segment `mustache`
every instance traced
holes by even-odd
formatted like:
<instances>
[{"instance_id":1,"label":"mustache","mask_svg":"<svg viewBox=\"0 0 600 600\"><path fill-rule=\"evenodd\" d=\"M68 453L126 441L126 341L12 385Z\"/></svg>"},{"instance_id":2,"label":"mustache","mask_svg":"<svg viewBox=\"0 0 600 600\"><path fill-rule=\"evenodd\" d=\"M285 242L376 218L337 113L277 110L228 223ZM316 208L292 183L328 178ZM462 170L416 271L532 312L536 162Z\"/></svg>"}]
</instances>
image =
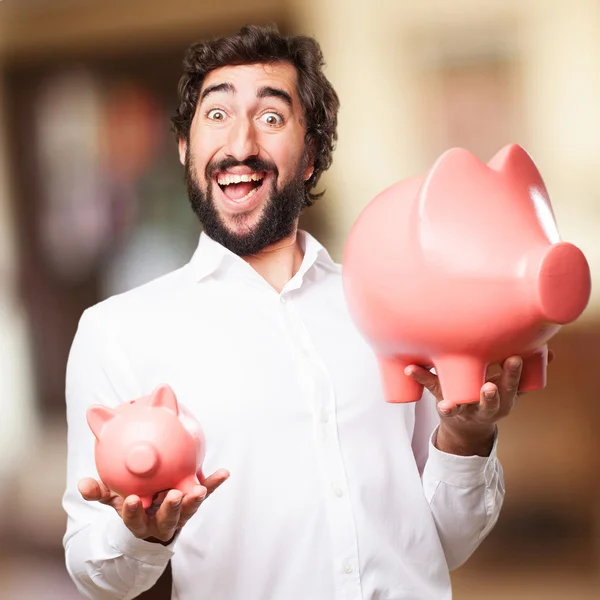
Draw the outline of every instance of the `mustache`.
<instances>
[{"instance_id":1,"label":"mustache","mask_svg":"<svg viewBox=\"0 0 600 600\"><path fill-rule=\"evenodd\" d=\"M234 167L240 166L244 166L256 172L265 171L272 171L277 178L278 174L278 170L275 164L255 157L250 157L242 161L240 161L232 157L229 157L221 160L209 163L206 168L206 175L207 179L212 179L216 173L225 171Z\"/></svg>"}]
</instances>

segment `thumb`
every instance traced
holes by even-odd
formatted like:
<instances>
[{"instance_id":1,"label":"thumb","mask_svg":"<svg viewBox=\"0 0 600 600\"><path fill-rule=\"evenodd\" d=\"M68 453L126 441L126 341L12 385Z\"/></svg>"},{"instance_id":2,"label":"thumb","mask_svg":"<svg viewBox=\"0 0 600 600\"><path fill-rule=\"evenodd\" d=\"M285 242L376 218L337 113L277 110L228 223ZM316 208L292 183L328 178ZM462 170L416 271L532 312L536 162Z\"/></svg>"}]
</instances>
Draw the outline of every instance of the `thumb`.
<instances>
[{"instance_id":1,"label":"thumb","mask_svg":"<svg viewBox=\"0 0 600 600\"><path fill-rule=\"evenodd\" d=\"M123 500L118 495L114 493L101 481L90 478L85 478L78 481L78 490L84 499L88 501L97 501L103 504L109 505L118 510Z\"/></svg>"},{"instance_id":2,"label":"thumb","mask_svg":"<svg viewBox=\"0 0 600 600\"><path fill-rule=\"evenodd\" d=\"M107 499L111 494L109 490L100 482L92 478L84 478L78 481L78 490L84 499L90 501L99 501L103 499Z\"/></svg>"}]
</instances>

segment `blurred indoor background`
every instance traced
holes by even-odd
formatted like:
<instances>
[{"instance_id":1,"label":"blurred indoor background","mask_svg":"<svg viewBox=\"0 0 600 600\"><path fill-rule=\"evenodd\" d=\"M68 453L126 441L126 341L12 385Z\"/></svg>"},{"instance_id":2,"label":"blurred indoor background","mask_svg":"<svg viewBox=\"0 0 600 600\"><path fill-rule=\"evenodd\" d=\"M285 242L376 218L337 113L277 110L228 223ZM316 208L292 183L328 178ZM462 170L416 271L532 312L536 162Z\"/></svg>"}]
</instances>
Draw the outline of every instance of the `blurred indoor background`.
<instances>
[{"instance_id":1,"label":"blurred indoor background","mask_svg":"<svg viewBox=\"0 0 600 600\"><path fill-rule=\"evenodd\" d=\"M183 51L196 38L233 32L245 23L277 23L281 31L312 34L320 41L327 61L327 73L341 97L339 140L332 169L322 181L327 193L303 218L303 226L324 242L339 261L346 236L357 214L376 193L399 179L423 172L443 150L462 145L486 161L505 144L516 141L531 153L547 183L563 238L580 246L591 264L594 281L600 273L600 0L227 0L0 0L0 382L2 389L0 425L0 598L14 600L70 600L78 596L64 569L61 541L66 520L60 503L65 477L64 371L68 353L80 314L86 307L184 264L194 250L199 230L187 200L168 120L174 110ZM600 292L596 287L590 305L579 321L562 329L550 345L556 354L546 390L525 397L501 429L500 455L505 469L507 499L498 525L468 564L453 574L456 599L577 600L600 598L600 426ZM168 598L168 572L146 598Z\"/></svg>"}]
</instances>

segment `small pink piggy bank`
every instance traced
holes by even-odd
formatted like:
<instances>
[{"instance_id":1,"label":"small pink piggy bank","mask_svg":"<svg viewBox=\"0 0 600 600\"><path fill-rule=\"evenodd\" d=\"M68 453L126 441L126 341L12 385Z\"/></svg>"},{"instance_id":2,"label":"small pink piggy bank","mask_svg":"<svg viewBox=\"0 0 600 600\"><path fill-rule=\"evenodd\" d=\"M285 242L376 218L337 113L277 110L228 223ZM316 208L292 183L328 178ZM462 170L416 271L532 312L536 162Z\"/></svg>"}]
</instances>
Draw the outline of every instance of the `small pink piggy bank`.
<instances>
[{"instance_id":1,"label":"small pink piggy bank","mask_svg":"<svg viewBox=\"0 0 600 600\"><path fill-rule=\"evenodd\" d=\"M174 488L185 494L199 483L196 473L201 468L205 454L205 438L199 423L183 406L179 405L172 389L167 385L160 385L149 395L121 405L114 409L103 405L91 405L87 411L87 421L96 438L95 449L95 461L100 478L109 489L123 497L134 494L141 498L144 509L150 507L154 495L158 492Z\"/></svg>"},{"instance_id":2,"label":"small pink piggy bank","mask_svg":"<svg viewBox=\"0 0 600 600\"><path fill-rule=\"evenodd\" d=\"M520 391L538 390L546 386L547 342L564 324L577 320L589 301L591 286L589 265L580 249L560 240L547 190L533 161L519 145L508 145L486 165L466 150L455 148L443 154L425 176L400 181L382 192L369 203L351 229L343 259L343 283L349 311L357 326L378 357L386 401L410 402L419 400L424 388L403 372L409 363L436 369L444 398L455 403L478 402L488 366L501 363L511 355L524 357Z\"/></svg>"}]
</instances>

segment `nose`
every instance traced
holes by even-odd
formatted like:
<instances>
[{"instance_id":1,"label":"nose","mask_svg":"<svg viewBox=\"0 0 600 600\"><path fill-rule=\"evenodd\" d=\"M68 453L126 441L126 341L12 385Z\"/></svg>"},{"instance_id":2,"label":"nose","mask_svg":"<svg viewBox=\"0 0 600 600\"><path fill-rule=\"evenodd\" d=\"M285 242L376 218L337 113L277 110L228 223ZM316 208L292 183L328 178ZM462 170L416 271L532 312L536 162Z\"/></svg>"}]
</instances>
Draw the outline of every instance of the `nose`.
<instances>
[{"instance_id":1,"label":"nose","mask_svg":"<svg viewBox=\"0 0 600 600\"><path fill-rule=\"evenodd\" d=\"M567 242L560 242L553 245L545 252L539 268L538 291L538 302L543 314L548 321L558 324L567 324L577 319L587 306L591 293L591 278L589 265L585 257L579 248Z\"/></svg>"},{"instance_id":2,"label":"nose","mask_svg":"<svg viewBox=\"0 0 600 600\"><path fill-rule=\"evenodd\" d=\"M134 444L128 451L125 462L128 470L135 475L142 477L149 477L155 473L159 465L160 459L157 451L153 444L144 441Z\"/></svg>"},{"instance_id":3,"label":"nose","mask_svg":"<svg viewBox=\"0 0 600 600\"><path fill-rule=\"evenodd\" d=\"M226 151L227 156L233 157L240 162L250 157L258 155L258 146L256 138L256 131L250 119L244 118L238 118L230 129Z\"/></svg>"}]
</instances>

